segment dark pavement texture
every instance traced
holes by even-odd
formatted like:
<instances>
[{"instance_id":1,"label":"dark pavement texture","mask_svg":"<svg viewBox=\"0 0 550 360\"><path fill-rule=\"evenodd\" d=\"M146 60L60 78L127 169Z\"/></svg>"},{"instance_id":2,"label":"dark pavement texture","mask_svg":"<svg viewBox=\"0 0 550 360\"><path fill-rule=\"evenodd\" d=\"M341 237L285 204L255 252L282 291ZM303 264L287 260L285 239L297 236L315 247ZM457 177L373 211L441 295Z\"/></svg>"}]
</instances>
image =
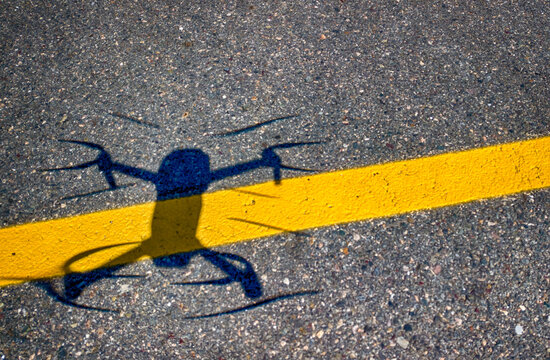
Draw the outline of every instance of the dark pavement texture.
<instances>
[{"instance_id":1,"label":"dark pavement texture","mask_svg":"<svg viewBox=\"0 0 550 360\"><path fill-rule=\"evenodd\" d=\"M550 4L544 1L503 2L345 1L256 2L251 1L71 2L7 1L0 3L0 172L0 220L6 226L156 200L155 185L119 175L116 180L127 187L83 197L78 196L110 187L97 169L51 173L40 170L92 161L98 153L58 139L90 141L104 146L116 161L157 172L164 157L177 148L200 149L209 156L213 170L258 158L265 147L285 142L323 141L322 145L288 149L278 152L285 164L325 171L411 158L549 135ZM216 249L246 259L261 282L264 304L246 309L258 301L246 297L240 284L179 286L172 282L206 281L224 275L201 257L192 257L186 267L159 269L149 260L117 270L120 275L144 275L138 278L103 278L84 289L77 303L121 311L103 312L68 306L51 295L65 284L61 279L0 289L0 358L202 359L495 358L550 358L550 236L550 192L545 190L501 199L270 238ZM269 168L211 184L211 190L273 180ZM217 135L295 113L299 116L276 121L243 133L226 136ZM188 319L233 309L244 311L208 318ZM301 174L283 170L284 178Z\"/></svg>"}]
</instances>

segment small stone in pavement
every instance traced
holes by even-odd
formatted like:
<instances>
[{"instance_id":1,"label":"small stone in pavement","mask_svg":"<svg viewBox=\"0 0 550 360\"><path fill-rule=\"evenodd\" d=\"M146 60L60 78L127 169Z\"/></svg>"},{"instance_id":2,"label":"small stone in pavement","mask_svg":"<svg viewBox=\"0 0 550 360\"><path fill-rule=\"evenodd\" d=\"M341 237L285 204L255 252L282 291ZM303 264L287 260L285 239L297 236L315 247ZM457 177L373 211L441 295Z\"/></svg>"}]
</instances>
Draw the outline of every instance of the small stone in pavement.
<instances>
[{"instance_id":1,"label":"small stone in pavement","mask_svg":"<svg viewBox=\"0 0 550 360\"><path fill-rule=\"evenodd\" d=\"M402 337L398 337L397 340L396 339L398 345L404 349L406 349L408 347L409 343L409 341Z\"/></svg>"}]
</instances>

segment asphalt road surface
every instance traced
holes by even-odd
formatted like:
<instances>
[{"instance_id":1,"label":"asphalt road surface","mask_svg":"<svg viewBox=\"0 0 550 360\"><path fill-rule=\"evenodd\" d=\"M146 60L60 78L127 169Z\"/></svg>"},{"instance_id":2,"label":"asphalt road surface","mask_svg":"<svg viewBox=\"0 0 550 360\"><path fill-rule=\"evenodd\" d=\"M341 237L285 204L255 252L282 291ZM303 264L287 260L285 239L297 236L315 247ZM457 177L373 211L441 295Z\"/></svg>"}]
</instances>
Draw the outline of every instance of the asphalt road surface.
<instances>
[{"instance_id":1,"label":"asphalt road surface","mask_svg":"<svg viewBox=\"0 0 550 360\"><path fill-rule=\"evenodd\" d=\"M261 158L267 147L283 143L320 142L316 144L277 150L283 164L320 173L550 136L550 5L544 1L505 2L343 1L254 2L245 1L79 2L4 1L0 5L0 170L0 219L2 228L170 198L169 176L152 179L132 173L129 168L160 174L165 160L177 149L192 149L208 156L211 171ZM89 275L51 279L0 288L0 359L391 359L550 358L550 189L544 189L495 199L276 236L104 270ZM189 195L275 180L272 168L260 166L237 176L231 172ZM128 166L115 175L116 189L97 167L52 172L42 170L73 166L96 159L97 150L61 139L100 144L115 162ZM282 179L304 175L301 171L282 169Z\"/></svg>"}]
</instances>

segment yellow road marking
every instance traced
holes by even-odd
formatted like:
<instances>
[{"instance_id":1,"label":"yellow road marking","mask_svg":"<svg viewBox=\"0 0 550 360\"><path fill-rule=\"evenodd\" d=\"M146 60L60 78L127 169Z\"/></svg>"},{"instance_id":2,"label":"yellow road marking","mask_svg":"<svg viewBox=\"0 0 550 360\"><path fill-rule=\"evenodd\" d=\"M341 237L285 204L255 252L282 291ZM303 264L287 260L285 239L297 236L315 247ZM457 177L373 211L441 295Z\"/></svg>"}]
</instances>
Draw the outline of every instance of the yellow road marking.
<instances>
[{"instance_id":1,"label":"yellow road marking","mask_svg":"<svg viewBox=\"0 0 550 360\"><path fill-rule=\"evenodd\" d=\"M496 197L550 186L550 136L537 139L454 153L282 180L281 184L265 183L191 197L146 204L0 229L0 286L24 281L62 275L74 271L87 271L100 267L192 250L202 247L212 247L281 233L393 215L408 212L458 204L475 200Z\"/></svg>"}]
</instances>

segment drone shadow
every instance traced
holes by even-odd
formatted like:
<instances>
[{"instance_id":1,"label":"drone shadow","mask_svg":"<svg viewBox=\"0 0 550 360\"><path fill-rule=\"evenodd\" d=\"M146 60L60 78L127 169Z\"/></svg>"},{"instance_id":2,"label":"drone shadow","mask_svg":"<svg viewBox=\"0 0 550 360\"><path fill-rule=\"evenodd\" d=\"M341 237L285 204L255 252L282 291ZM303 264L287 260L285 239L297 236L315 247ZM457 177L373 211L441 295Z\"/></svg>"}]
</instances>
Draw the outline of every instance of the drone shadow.
<instances>
[{"instance_id":1,"label":"drone shadow","mask_svg":"<svg viewBox=\"0 0 550 360\"><path fill-rule=\"evenodd\" d=\"M131 250L122 254L101 265L99 269L84 273L76 273L72 268L74 263L96 253L119 245L113 245L87 251L77 255L67 261L64 266L63 290L57 291L50 280L37 281L36 285L45 290L47 294L63 304L82 309L102 311L118 311L113 309L101 308L80 304L76 302L84 290L102 279L141 276L115 274L126 264L134 262L145 256L152 258L155 266L159 268L185 268L195 256L199 256L223 273L223 277L217 279L191 282L174 282L174 286L223 285L234 283L239 284L245 296L253 302L241 308L231 309L214 314L198 315L187 318L202 318L223 315L247 310L279 300L316 293L316 291L308 291L283 294L265 299L261 299L263 294L262 286L251 263L239 255L215 251L204 247L196 236L199 219L202 207L202 195L212 182L251 171L263 167L281 166L279 158L272 152L263 151L262 158L211 171L209 155L198 149L180 149L173 151L164 158L157 172L153 172L112 161L110 154L99 145L87 142L70 140L70 142L100 150L100 154L95 161L68 168L49 169L53 171L81 169L95 165L105 177L110 186L109 191L120 188L116 183L113 173L119 173L150 182L156 186L157 196L152 223L151 237L141 242Z\"/></svg>"}]
</instances>

